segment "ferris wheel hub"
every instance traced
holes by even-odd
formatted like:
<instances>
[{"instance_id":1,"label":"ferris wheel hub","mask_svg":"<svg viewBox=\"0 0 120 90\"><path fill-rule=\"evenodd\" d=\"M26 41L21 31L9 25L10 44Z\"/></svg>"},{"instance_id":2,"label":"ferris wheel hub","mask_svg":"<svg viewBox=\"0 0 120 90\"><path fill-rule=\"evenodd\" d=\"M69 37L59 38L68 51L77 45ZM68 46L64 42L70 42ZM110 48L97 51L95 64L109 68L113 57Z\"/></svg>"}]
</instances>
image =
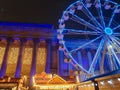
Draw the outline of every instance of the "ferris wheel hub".
<instances>
[{"instance_id":1,"label":"ferris wheel hub","mask_svg":"<svg viewBox=\"0 0 120 90\"><path fill-rule=\"evenodd\" d=\"M104 30L105 34L110 35L114 34L113 33L113 31L110 27L106 27Z\"/></svg>"}]
</instances>

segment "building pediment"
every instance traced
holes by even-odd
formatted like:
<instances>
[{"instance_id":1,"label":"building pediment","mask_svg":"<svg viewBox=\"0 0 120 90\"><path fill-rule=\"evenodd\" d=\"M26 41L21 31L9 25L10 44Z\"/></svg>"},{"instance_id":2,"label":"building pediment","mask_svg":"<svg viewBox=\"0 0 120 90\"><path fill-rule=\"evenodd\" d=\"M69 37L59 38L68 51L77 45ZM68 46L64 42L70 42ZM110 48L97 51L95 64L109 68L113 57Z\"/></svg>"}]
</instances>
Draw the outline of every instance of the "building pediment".
<instances>
[{"instance_id":1,"label":"building pediment","mask_svg":"<svg viewBox=\"0 0 120 90\"><path fill-rule=\"evenodd\" d=\"M65 80L59 76L57 75L56 75L46 83L51 84L66 84L67 83L66 80Z\"/></svg>"}]
</instances>

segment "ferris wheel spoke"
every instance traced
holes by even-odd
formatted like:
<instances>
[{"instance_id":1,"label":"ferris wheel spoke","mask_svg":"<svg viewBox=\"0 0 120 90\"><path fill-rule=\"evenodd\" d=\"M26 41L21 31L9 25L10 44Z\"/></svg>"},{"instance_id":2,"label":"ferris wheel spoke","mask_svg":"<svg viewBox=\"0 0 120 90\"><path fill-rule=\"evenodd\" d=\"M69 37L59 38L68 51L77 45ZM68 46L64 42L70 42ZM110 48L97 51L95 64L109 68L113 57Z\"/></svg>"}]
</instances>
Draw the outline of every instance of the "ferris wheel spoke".
<instances>
[{"instance_id":1,"label":"ferris wheel spoke","mask_svg":"<svg viewBox=\"0 0 120 90\"><path fill-rule=\"evenodd\" d=\"M115 11L117 10L118 6L119 5L117 5L114 10L110 20L108 26L109 27L110 27L112 22L115 15Z\"/></svg>"},{"instance_id":2,"label":"ferris wheel spoke","mask_svg":"<svg viewBox=\"0 0 120 90\"><path fill-rule=\"evenodd\" d=\"M72 17L70 19L76 22L84 25L92 29L92 30L96 30L94 31L98 32L102 30L88 22L74 14L72 14Z\"/></svg>"},{"instance_id":3,"label":"ferris wheel spoke","mask_svg":"<svg viewBox=\"0 0 120 90\"><path fill-rule=\"evenodd\" d=\"M120 33L115 33L112 35L116 36L120 36Z\"/></svg>"},{"instance_id":4,"label":"ferris wheel spoke","mask_svg":"<svg viewBox=\"0 0 120 90\"><path fill-rule=\"evenodd\" d=\"M119 46L120 42L119 44L118 41L112 37L110 37L110 41L111 39L110 43L113 48L118 52L120 52Z\"/></svg>"},{"instance_id":5,"label":"ferris wheel spoke","mask_svg":"<svg viewBox=\"0 0 120 90\"><path fill-rule=\"evenodd\" d=\"M118 45L116 41L111 37L110 36L111 42L110 40L111 45L115 48L117 52L120 52L119 46Z\"/></svg>"},{"instance_id":6,"label":"ferris wheel spoke","mask_svg":"<svg viewBox=\"0 0 120 90\"><path fill-rule=\"evenodd\" d=\"M101 23L103 27L103 29L106 27L105 22L103 15L103 10L102 12L101 4L100 0L96 0L98 1L98 4L100 4L100 8L99 6L97 9L100 19Z\"/></svg>"},{"instance_id":7,"label":"ferris wheel spoke","mask_svg":"<svg viewBox=\"0 0 120 90\"><path fill-rule=\"evenodd\" d=\"M58 36L60 46L60 50L63 50L65 54L68 57L72 60L72 65L76 67L77 70L80 70L79 69L83 71L87 74L91 75L91 77L98 74L99 73L95 71L98 71L98 64L99 62L99 66L100 74L106 73L106 70L108 67L109 69L107 72L110 71L112 71L118 69L120 66L119 53L120 55L120 34L119 32L120 26L118 22L120 5L112 0L88 0L86 1L82 0L78 0L78 1L70 5L69 6L63 13L61 18L59 21L59 26L60 30L57 31L59 35ZM90 63L88 61L89 66L89 69L87 69L88 67L84 67L80 62L79 64L79 60L76 60L76 54L78 57L78 53L76 53L82 50L83 48L88 51L92 50L88 48L93 48L91 49L97 48L90 54L94 53L94 57L90 59L92 59ZM108 61L107 64L107 66L105 66L106 60ZM73 39L73 42L71 43L70 39ZM87 79L86 77L84 80ZM82 54L84 53L83 51ZM83 62L85 61L80 61Z\"/></svg>"},{"instance_id":8,"label":"ferris wheel spoke","mask_svg":"<svg viewBox=\"0 0 120 90\"><path fill-rule=\"evenodd\" d=\"M83 14L84 12L86 16L91 20L92 20L93 23L98 27L102 29L104 28L100 25L100 24L92 14L88 9L87 7L86 9L86 7L83 2L82 4L84 8L82 11L83 11Z\"/></svg>"},{"instance_id":9,"label":"ferris wheel spoke","mask_svg":"<svg viewBox=\"0 0 120 90\"><path fill-rule=\"evenodd\" d=\"M113 48L110 48L110 49L118 63L120 66L120 61L115 52ZM108 43L108 47L112 44Z\"/></svg>"},{"instance_id":10,"label":"ferris wheel spoke","mask_svg":"<svg viewBox=\"0 0 120 90\"><path fill-rule=\"evenodd\" d=\"M66 29L66 28L62 30L67 31L69 32L65 33L66 34L81 34L94 35L100 35L101 33L100 32L96 32L87 30L83 30L73 29ZM63 34L64 34L64 33L63 32Z\"/></svg>"},{"instance_id":11,"label":"ferris wheel spoke","mask_svg":"<svg viewBox=\"0 0 120 90\"><path fill-rule=\"evenodd\" d=\"M110 66L112 72L114 69L114 63L112 53L109 48L110 47L107 47L108 53L110 60L109 59L110 63L111 67Z\"/></svg>"},{"instance_id":12,"label":"ferris wheel spoke","mask_svg":"<svg viewBox=\"0 0 120 90\"><path fill-rule=\"evenodd\" d=\"M102 37L102 35L86 43L81 46L79 46L79 47L75 49L70 51L70 53L74 52L90 44L94 42Z\"/></svg>"},{"instance_id":13,"label":"ferris wheel spoke","mask_svg":"<svg viewBox=\"0 0 120 90\"><path fill-rule=\"evenodd\" d=\"M97 62L98 58L100 54L100 52L104 44L104 40L102 39L97 50L92 62L90 68L89 67L89 72L93 72L94 70L94 68Z\"/></svg>"},{"instance_id":14,"label":"ferris wheel spoke","mask_svg":"<svg viewBox=\"0 0 120 90\"><path fill-rule=\"evenodd\" d=\"M100 68L100 73L103 74L104 70L104 64L106 51L107 45L106 47L107 40L105 40L103 48L103 51L101 57L102 55L102 57L101 61L102 59L101 63Z\"/></svg>"},{"instance_id":15,"label":"ferris wheel spoke","mask_svg":"<svg viewBox=\"0 0 120 90\"><path fill-rule=\"evenodd\" d=\"M83 68L83 67L79 65L75 59L70 55L70 56L74 63L78 65L79 66L81 70L85 71L86 73L90 73L88 71Z\"/></svg>"},{"instance_id":16,"label":"ferris wheel spoke","mask_svg":"<svg viewBox=\"0 0 120 90\"><path fill-rule=\"evenodd\" d=\"M120 42L120 39L118 37L114 36L115 39L119 42Z\"/></svg>"},{"instance_id":17,"label":"ferris wheel spoke","mask_svg":"<svg viewBox=\"0 0 120 90\"><path fill-rule=\"evenodd\" d=\"M110 0L109 1L109 2L113 4L117 4L117 3ZM104 0L107 2L108 0Z\"/></svg>"},{"instance_id":18,"label":"ferris wheel spoke","mask_svg":"<svg viewBox=\"0 0 120 90\"><path fill-rule=\"evenodd\" d=\"M119 29L120 27L120 25L116 26L118 27L113 28L113 30Z\"/></svg>"},{"instance_id":19,"label":"ferris wheel spoke","mask_svg":"<svg viewBox=\"0 0 120 90\"><path fill-rule=\"evenodd\" d=\"M120 41L119 43L120 39L114 36L112 36L111 39L115 41L114 44L116 44L120 46Z\"/></svg>"}]
</instances>

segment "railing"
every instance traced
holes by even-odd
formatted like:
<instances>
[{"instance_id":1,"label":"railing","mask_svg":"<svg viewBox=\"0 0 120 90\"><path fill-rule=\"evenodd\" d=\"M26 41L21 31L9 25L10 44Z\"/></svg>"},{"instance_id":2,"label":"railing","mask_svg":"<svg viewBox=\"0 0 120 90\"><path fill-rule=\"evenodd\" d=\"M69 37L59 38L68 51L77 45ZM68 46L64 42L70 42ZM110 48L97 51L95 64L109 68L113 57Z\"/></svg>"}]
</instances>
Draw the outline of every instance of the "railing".
<instances>
[{"instance_id":1,"label":"railing","mask_svg":"<svg viewBox=\"0 0 120 90\"><path fill-rule=\"evenodd\" d=\"M85 82L81 82L78 86L78 90L120 90L120 74L116 74L116 75L107 76L99 78L93 79L95 80Z\"/></svg>"}]
</instances>

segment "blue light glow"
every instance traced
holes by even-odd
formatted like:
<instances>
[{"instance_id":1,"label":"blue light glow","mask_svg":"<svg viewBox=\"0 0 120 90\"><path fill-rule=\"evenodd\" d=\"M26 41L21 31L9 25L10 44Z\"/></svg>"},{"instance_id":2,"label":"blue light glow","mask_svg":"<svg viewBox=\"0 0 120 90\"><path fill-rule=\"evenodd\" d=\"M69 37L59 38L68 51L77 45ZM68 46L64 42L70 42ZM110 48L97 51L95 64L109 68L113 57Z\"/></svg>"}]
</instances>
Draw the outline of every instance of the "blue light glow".
<instances>
[{"instance_id":1,"label":"blue light glow","mask_svg":"<svg viewBox=\"0 0 120 90\"><path fill-rule=\"evenodd\" d=\"M116 19L120 17L116 11L119 10L120 6L120 5L114 2L107 0L101 1L103 0L97 0L97 2L93 2L96 4L92 4L92 7L87 7L87 4L89 4L83 1L85 0L79 0L79 1L74 3L70 5L69 6L65 11L69 17L69 19L67 20L61 21L59 25L65 24L64 25L65 27L61 29L62 28L58 28L62 31L58 33L63 35L64 36L61 40L60 38L59 41L63 40L64 42L65 43L61 43L65 49L63 50L67 51L69 58L71 58L72 62L73 62L80 68L75 68L85 72L86 74L90 74L91 76L92 77L101 74L103 74L109 71L111 72L112 71L118 69L120 64L119 57L118 53L115 52L119 52L120 41L119 36L120 36L120 32L118 32L120 28L120 24L118 20ZM87 50L87 52L90 52L92 58L89 62L89 57L88 55L87 58L83 55L87 55L84 51ZM70 11L73 6L75 8L73 13L70 12ZM66 14L64 12L61 18L62 20ZM103 64L108 62L106 61L106 59L107 60L111 62L106 65ZM109 6L108 4L104 5L104 3L108 3L109 1ZM107 82L111 84L112 81L109 81ZM108 9L105 9L106 5L108 5L107 8ZM84 79L90 78L86 76ZM101 82L102 85L104 85L104 82ZM100 6L95 6L98 4ZM108 15L108 11L109 13L111 15ZM80 43L77 42L78 39ZM80 6L80 9L77 8ZM95 14L95 10L97 11ZM114 6L114 8L111 7ZM82 54L81 55L81 56L78 55ZM114 67L115 69L112 68ZM84 43L83 41L84 39ZM102 59L102 63L101 61Z\"/></svg>"},{"instance_id":2,"label":"blue light glow","mask_svg":"<svg viewBox=\"0 0 120 90\"><path fill-rule=\"evenodd\" d=\"M113 30L111 28L107 27L108 28L104 28L106 29L104 30L107 35L112 35L113 34Z\"/></svg>"}]
</instances>

